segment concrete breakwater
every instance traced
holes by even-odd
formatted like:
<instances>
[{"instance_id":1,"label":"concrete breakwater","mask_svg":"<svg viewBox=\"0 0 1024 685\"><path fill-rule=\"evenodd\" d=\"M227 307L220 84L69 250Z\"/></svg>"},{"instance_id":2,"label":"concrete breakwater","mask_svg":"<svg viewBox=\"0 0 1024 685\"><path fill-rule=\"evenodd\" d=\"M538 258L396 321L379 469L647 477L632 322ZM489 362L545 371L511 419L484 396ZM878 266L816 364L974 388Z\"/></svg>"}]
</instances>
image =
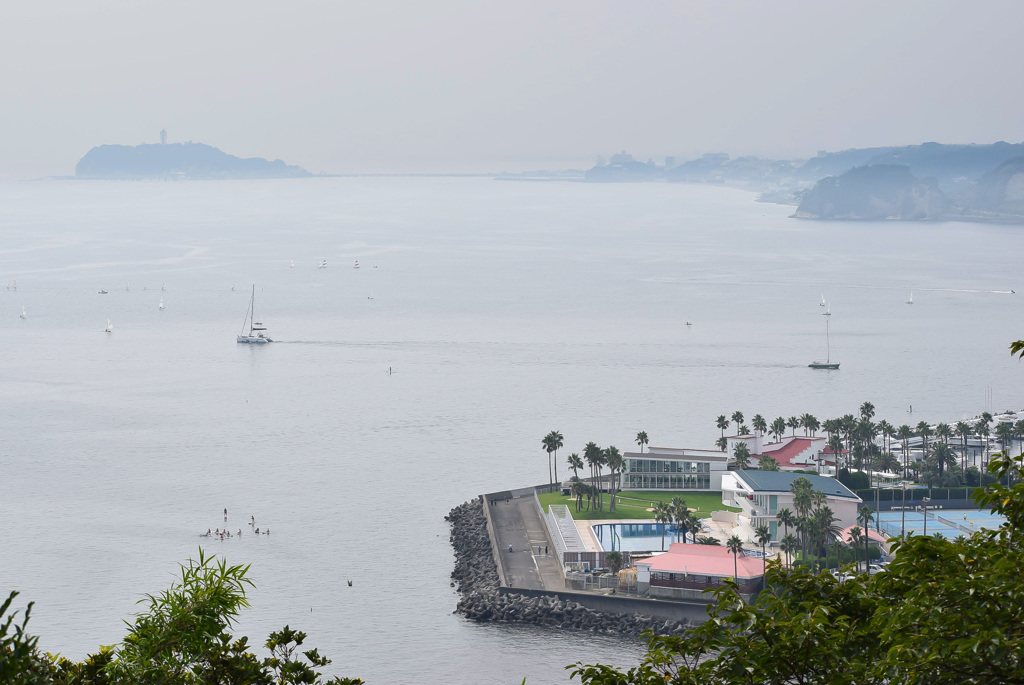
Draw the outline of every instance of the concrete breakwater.
<instances>
[{"instance_id":1,"label":"concrete breakwater","mask_svg":"<svg viewBox=\"0 0 1024 685\"><path fill-rule=\"evenodd\" d=\"M519 591L501 585L483 510L482 500L477 499L455 507L446 518L451 526L450 540L456 556L455 567L451 576L461 595L455 612L479 622L522 623L555 627L606 634L637 635L648 628L662 634L680 634L688 628L687 622L635 614L629 611L596 611L582 604L590 599L614 603L615 598L601 596L589 597L581 594L577 599L565 592Z\"/></svg>"}]
</instances>

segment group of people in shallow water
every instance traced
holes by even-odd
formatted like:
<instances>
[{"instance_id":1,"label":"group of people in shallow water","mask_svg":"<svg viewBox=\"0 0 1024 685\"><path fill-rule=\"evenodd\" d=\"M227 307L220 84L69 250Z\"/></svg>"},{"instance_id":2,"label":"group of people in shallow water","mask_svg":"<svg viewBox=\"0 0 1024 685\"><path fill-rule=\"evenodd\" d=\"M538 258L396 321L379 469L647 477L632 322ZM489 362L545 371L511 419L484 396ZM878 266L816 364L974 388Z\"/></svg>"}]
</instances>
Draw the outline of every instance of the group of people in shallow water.
<instances>
[{"instance_id":1,"label":"group of people in shallow water","mask_svg":"<svg viewBox=\"0 0 1024 685\"><path fill-rule=\"evenodd\" d=\"M201 533L199 537L218 537L222 540L233 537L242 537L242 529L238 529L235 534L225 527L224 529L208 529L205 533ZM251 520L249 524L254 534L258 535L262 534L266 535L270 535L270 529L266 528L261 532L260 528L256 526L254 516L251 516ZM225 509L224 514L225 522L227 519L227 509Z\"/></svg>"}]
</instances>

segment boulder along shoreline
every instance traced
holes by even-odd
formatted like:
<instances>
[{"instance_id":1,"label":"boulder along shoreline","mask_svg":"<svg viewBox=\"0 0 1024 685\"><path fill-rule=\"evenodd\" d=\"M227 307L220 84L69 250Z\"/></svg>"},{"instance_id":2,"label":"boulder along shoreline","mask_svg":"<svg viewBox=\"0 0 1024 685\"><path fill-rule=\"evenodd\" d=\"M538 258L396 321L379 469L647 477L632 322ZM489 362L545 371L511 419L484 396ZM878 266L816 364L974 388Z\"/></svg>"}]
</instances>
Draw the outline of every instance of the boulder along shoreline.
<instances>
[{"instance_id":1,"label":"boulder along shoreline","mask_svg":"<svg viewBox=\"0 0 1024 685\"><path fill-rule=\"evenodd\" d=\"M483 510L483 501L478 498L454 507L445 518L451 525L450 539L456 558L451 577L461 596L454 612L478 622L519 623L547 626L604 634L634 636L639 635L645 630L652 630L659 634L681 634L689 628L688 623L626 613L597 612L577 602L562 599L555 595L540 597L515 594L514 589L499 593L499 580Z\"/></svg>"}]
</instances>

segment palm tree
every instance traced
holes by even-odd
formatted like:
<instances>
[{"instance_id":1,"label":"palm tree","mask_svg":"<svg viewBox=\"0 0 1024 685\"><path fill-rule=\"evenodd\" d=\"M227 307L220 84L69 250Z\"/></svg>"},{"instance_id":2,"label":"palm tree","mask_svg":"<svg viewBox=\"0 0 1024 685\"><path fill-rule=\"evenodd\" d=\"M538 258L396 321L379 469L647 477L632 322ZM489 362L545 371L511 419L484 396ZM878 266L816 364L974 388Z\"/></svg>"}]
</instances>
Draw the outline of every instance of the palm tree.
<instances>
[{"instance_id":1,"label":"palm tree","mask_svg":"<svg viewBox=\"0 0 1024 685\"><path fill-rule=\"evenodd\" d=\"M554 465L554 477L556 483L560 483L557 470L557 450L563 446L563 435L558 431L552 431L552 444L554 448L554 457L553 461Z\"/></svg>"},{"instance_id":2,"label":"palm tree","mask_svg":"<svg viewBox=\"0 0 1024 685\"><path fill-rule=\"evenodd\" d=\"M552 455L554 451L552 435L555 432L553 431L543 437L542 441L542 445L548 456L549 476L549 484L553 483L552 468Z\"/></svg>"},{"instance_id":3,"label":"palm tree","mask_svg":"<svg viewBox=\"0 0 1024 685\"><path fill-rule=\"evenodd\" d=\"M878 461L878 467L882 470L893 474L898 473L901 469L901 465L898 459L890 452L885 452Z\"/></svg>"},{"instance_id":4,"label":"palm tree","mask_svg":"<svg viewBox=\"0 0 1024 685\"><path fill-rule=\"evenodd\" d=\"M799 417L792 416L788 419L786 419L786 426L792 429L792 434L795 438L795 432L796 428L800 427L800 421Z\"/></svg>"},{"instance_id":5,"label":"palm tree","mask_svg":"<svg viewBox=\"0 0 1024 685\"><path fill-rule=\"evenodd\" d=\"M744 419L744 414L740 411L735 411L731 416L732 421L735 426L737 426L737 430L742 424Z\"/></svg>"},{"instance_id":6,"label":"palm tree","mask_svg":"<svg viewBox=\"0 0 1024 685\"><path fill-rule=\"evenodd\" d=\"M719 415L716 420L716 424L718 428L720 428L722 432L721 437L725 438L724 437L724 431L729 427L729 421L725 415Z\"/></svg>"},{"instance_id":7,"label":"palm tree","mask_svg":"<svg viewBox=\"0 0 1024 685\"><path fill-rule=\"evenodd\" d=\"M737 535L732 535L727 541L726 545L729 550L734 556L734 579L736 579L738 575L738 555L741 550L742 552L742 541Z\"/></svg>"},{"instance_id":8,"label":"palm tree","mask_svg":"<svg viewBox=\"0 0 1024 685\"><path fill-rule=\"evenodd\" d=\"M870 536L867 534L870 528L870 524L874 519L873 511L871 507L867 505L863 505L858 510L857 521L863 525L863 535L865 547L865 572L867 571L869 563L869 546Z\"/></svg>"},{"instance_id":9,"label":"palm tree","mask_svg":"<svg viewBox=\"0 0 1024 685\"><path fill-rule=\"evenodd\" d=\"M799 417L801 427L804 427L805 436L809 435L813 437L815 433L820 426L818 419L809 413L805 413Z\"/></svg>"},{"instance_id":10,"label":"palm tree","mask_svg":"<svg viewBox=\"0 0 1024 685\"><path fill-rule=\"evenodd\" d=\"M835 538L842 531L837 524L838 519L829 506L823 506L816 509L814 512L812 521L815 532L815 537L824 548L827 567L827 549L829 541Z\"/></svg>"},{"instance_id":11,"label":"palm tree","mask_svg":"<svg viewBox=\"0 0 1024 685\"><path fill-rule=\"evenodd\" d=\"M984 418L984 413L983 418L978 421L975 426L975 432L978 434L982 441L983 447L983 457L981 467L982 472L987 471L989 443L988 440L990 433L988 422Z\"/></svg>"},{"instance_id":12,"label":"palm tree","mask_svg":"<svg viewBox=\"0 0 1024 685\"><path fill-rule=\"evenodd\" d=\"M792 565L792 553L796 551L798 545L798 541L792 534L784 536L780 543L780 550L787 555L787 565Z\"/></svg>"},{"instance_id":13,"label":"palm tree","mask_svg":"<svg viewBox=\"0 0 1024 685\"><path fill-rule=\"evenodd\" d=\"M1009 448L1014 436L1015 432L1013 424L1001 422L995 426L995 435L1000 444L1003 455L1009 457Z\"/></svg>"},{"instance_id":14,"label":"palm tree","mask_svg":"<svg viewBox=\"0 0 1024 685\"><path fill-rule=\"evenodd\" d=\"M624 466L624 461L622 456L618 449L614 446L610 446L604 450L604 462L608 467L611 473L610 511L616 510L616 495L618 487L618 474Z\"/></svg>"},{"instance_id":15,"label":"palm tree","mask_svg":"<svg viewBox=\"0 0 1024 685\"><path fill-rule=\"evenodd\" d=\"M790 489L793 494L793 507L798 517L806 517L812 509L814 501L813 492L814 492L812 483L806 477L800 477L792 481Z\"/></svg>"},{"instance_id":16,"label":"palm tree","mask_svg":"<svg viewBox=\"0 0 1024 685\"><path fill-rule=\"evenodd\" d=\"M687 520L689 514L689 510L684 499L679 496L671 497L670 504L671 512L673 520L676 524L676 529L677 543L679 540L679 534ZM686 536L684 531L683 535Z\"/></svg>"},{"instance_id":17,"label":"palm tree","mask_svg":"<svg viewBox=\"0 0 1024 685\"><path fill-rule=\"evenodd\" d=\"M755 414L751 421L751 424L754 429L760 431L762 435L766 434L767 430L767 425L766 421L763 416L759 414Z\"/></svg>"},{"instance_id":18,"label":"palm tree","mask_svg":"<svg viewBox=\"0 0 1024 685\"><path fill-rule=\"evenodd\" d=\"M853 558L856 562L856 550L861 540L867 540L867 536L862 534L862 529L858 526L853 526L850 530L848 539L847 541L853 551Z\"/></svg>"},{"instance_id":19,"label":"palm tree","mask_svg":"<svg viewBox=\"0 0 1024 685\"><path fill-rule=\"evenodd\" d=\"M591 482L594 483L596 481L598 465L602 457L602 449L592 441L585 445L583 457L590 469L591 473Z\"/></svg>"},{"instance_id":20,"label":"palm tree","mask_svg":"<svg viewBox=\"0 0 1024 685\"><path fill-rule=\"evenodd\" d=\"M909 440L912 436L913 432L909 425L903 424L897 430L897 437L901 440L903 448L903 462L904 478L908 478L909 466Z\"/></svg>"},{"instance_id":21,"label":"palm tree","mask_svg":"<svg viewBox=\"0 0 1024 685\"><path fill-rule=\"evenodd\" d=\"M885 419L879 421L877 425L879 432L883 437L885 447L884 452L891 452L890 440L895 434L895 428Z\"/></svg>"},{"instance_id":22,"label":"palm tree","mask_svg":"<svg viewBox=\"0 0 1024 685\"><path fill-rule=\"evenodd\" d=\"M779 471L779 463L772 455L765 455L760 458L758 468L762 471Z\"/></svg>"},{"instance_id":23,"label":"palm tree","mask_svg":"<svg viewBox=\"0 0 1024 685\"><path fill-rule=\"evenodd\" d=\"M959 421L955 424L954 429L955 433L961 438L961 451L962 469L966 474L967 464L966 458L967 456L967 439L971 434L971 427L966 421Z\"/></svg>"},{"instance_id":24,"label":"palm tree","mask_svg":"<svg viewBox=\"0 0 1024 685\"><path fill-rule=\"evenodd\" d=\"M984 428L978 431L980 435L984 438L984 468L987 470L989 459L989 444L988 437L991 433L990 429L990 425L993 420L992 414L986 411L982 413L979 424L984 424Z\"/></svg>"},{"instance_id":25,"label":"palm tree","mask_svg":"<svg viewBox=\"0 0 1024 685\"><path fill-rule=\"evenodd\" d=\"M953 450L948 444L939 442L932 446L932 455L937 466L940 482L945 468L955 466L956 460Z\"/></svg>"},{"instance_id":26,"label":"palm tree","mask_svg":"<svg viewBox=\"0 0 1024 685\"><path fill-rule=\"evenodd\" d=\"M665 549L664 539L665 533L665 524L669 523L673 520L673 516L671 507L668 503L662 502L657 502L654 507L654 515L655 521L661 525L662 540L661 549L663 552Z\"/></svg>"},{"instance_id":27,"label":"palm tree","mask_svg":"<svg viewBox=\"0 0 1024 685\"><path fill-rule=\"evenodd\" d=\"M728 444L728 439L723 436L716 440L716 445L723 453L726 449Z\"/></svg>"},{"instance_id":28,"label":"palm tree","mask_svg":"<svg viewBox=\"0 0 1024 685\"><path fill-rule=\"evenodd\" d=\"M749 466L751 454L750 453L749 448L745 442L737 442L734 447L734 456L736 467L739 469L745 469Z\"/></svg>"},{"instance_id":29,"label":"palm tree","mask_svg":"<svg viewBox=\"0 0 1024 685\"><path fill-rule=\"evenodd\" d=\"M542 444L549 457L549 483L553 483L558 480L557 471L557 450L563 446L563 437L561 433L557 431L552 431L542 439ZM551 479L552 453L555 453L554 468L554 480Z\"/></svg>"},{"instance_id":30,"label":"palm tree","mask_svg":"<svg viewBox=\"0 0 1024 685\"><path fill-rule=\"evenodd\" d=\"M875 406L870 402L865 401L860 408L860 416L864 419L871 420L875 414Z\"/></svg>"},{"instance_id":31,"label":"palm tree","mask_svg":"<svg viewBox=\"0 0 1024 685\"><path fill-rule=\"evenodd\" d=\"M771 540L771 533L768 525L762 524L755 529L755 536L758 543L762 548L763 572L764 573L766 569L766 546Z\"/></svg>"},{"instance_id":32,"label":"palm tree","mask_svg":"<svg viewBox=\"0 0 1024 685\"><path fill-rule=\"evenodd\" d=\"M927 456L929 452L929 446L928 439L933 433L931 428L926 421L922 421L917 424L916 428L922 439L922 453L923 457Z\"/></svg>"},{"instance_id":33,"label":"palm tree","mask_svg":"<svg viewBox=\"0 0 1024 685\"><path fill-rule=\"evenodd\" d=\"M839 471L841 464L842 453L844 446L841 435L837 433L830 436L828 440L828 446L834 457L836 473Z\"/></svg>"},{"instance_id":34,"label":"palm tree","mask_svg":"<svg viewBox=\"0 0 1024 685\"><path fill-rule=\"evenodd\" d=\"M792 511L788 507L778 510L776 517L779 523L784 526L784 535L789 536L789 528L795 524L796 518Z\"/></svg>"},{"instance_id":35,"label":"palm tree","mask_svg":"<svg viewBox=\"0 0 1024 685\"><path fill-rule=\"evenodd\" d=\"M687 525L693 539L695 545L697 542L697 537L704 529L703 520L694 512L688 512L688 520Z\"/></svg>"},{"instance_id":36,"label":"palm tree","mask_svg":"<svg viewBox=\"0 0 1024 685\"><path fill-rule=\"evenodd\" d=\"M771 424L770 430L773 436L775 436L775 442L779 442L784 434L787 426L786 420L782 417L777 417Z\"/></svg>"},{"instance_id":37,"label":"palm tree","mask_svg":"<svg viewBox=\"0 0 1024 685\"><path fill-rule=\"evenodd\" d=\"M568 456L567 461L568 467L574 471L574 480L578 480L578 470L583 468L584 464L582 459L578 453L573 453Z\"/></svg>"},{"instance_id":38,"label":"palm tree","mask_svg":"<svg viewBox=\"0 0 1024 685\"><path fill-rule=\"evenodd\" d=\"M1015 422L1014 427L1015 432L1017 437L1020 442L1021 454L1024 455L1024 419Z\"/></svg>"},{"instance_id":39,"label":"palm tree","mask_svg":"<svg viewBox=\"0 0 1024 685\"><path fill-rule=\"evenodd\" d=\"M641 431L636 434L635 442L640 446L641 454L643 453L643 447L649 443L647 432Z\"/></svg>"},{"instance_id":40,"label":"palm tree","mask_svg":"<svg viewBox=\"0 0 1024 685\"><path fill-rule=\"evenodd\" d=\"M579 511L582 509L582 497L589 491L589 486L577 479L572 482L570 492L576 499L576 510Z\"/></svg>"}]
</instances>

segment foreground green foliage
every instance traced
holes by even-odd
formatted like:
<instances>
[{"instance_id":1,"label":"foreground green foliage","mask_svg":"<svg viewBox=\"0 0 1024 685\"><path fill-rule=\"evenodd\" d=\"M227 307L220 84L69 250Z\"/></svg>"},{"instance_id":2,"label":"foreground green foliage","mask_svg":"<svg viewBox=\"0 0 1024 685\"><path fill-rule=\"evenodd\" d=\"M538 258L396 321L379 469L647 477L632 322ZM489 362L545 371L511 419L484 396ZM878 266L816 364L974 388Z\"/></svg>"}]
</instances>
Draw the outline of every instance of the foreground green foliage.
<instances>
[{"instance_id":1,"label":"foreground green foliage","mask_svg":"<svg viewBox=\"0 0 1024 685\"><path fill-rule=\"evenodd\" d=\"M568 668L586 685L664 684L703 685L820 683L895 684L968 683L975 684L1024 683L1024 585L1020 575L1024 562L1024 483L1007 486L995 483L975 497L980 504L1008 517L1003 527L952 540L917 535L897 544L897 555L886 571L870 577L860 573L842 582L827 574L769 564L766 589L751 606L742 602L734 584L715 591L708 621L683 637L648 635L648 653L641 664L625 673L609 666L577 664ZM990 471L1001 478L1024 467L1024 459L998 456L991 461Z\"/></svg>"},{"instance_id":2,"label":"foreground green foliage","mask_svg":"<svg viewBox=\"0 0 1024 685\"><path fill-rule=\"evenodd\" d=\"M307 635L286 627L271 634L265 644L272 656L261 659L249 650L248 637L235 638L230 631L241 609L249 607L245 590L253 585L246 576L249 566L230 566L205 555L200 548L199 558L181 566L181 580L157 596L147 595L140 603L147 607L129 625L129 632L119 645L101 648L81 662L38 652L35 639L24 630L33 604L27 606L21 624L16 621L17 612L7 614L16 592L0 607L0 683L15 685L265 685L358 685L362 679L333 678L325 681L315 669L332 663L315 649L298 652Z\"/></svg>"}]
</instances>

